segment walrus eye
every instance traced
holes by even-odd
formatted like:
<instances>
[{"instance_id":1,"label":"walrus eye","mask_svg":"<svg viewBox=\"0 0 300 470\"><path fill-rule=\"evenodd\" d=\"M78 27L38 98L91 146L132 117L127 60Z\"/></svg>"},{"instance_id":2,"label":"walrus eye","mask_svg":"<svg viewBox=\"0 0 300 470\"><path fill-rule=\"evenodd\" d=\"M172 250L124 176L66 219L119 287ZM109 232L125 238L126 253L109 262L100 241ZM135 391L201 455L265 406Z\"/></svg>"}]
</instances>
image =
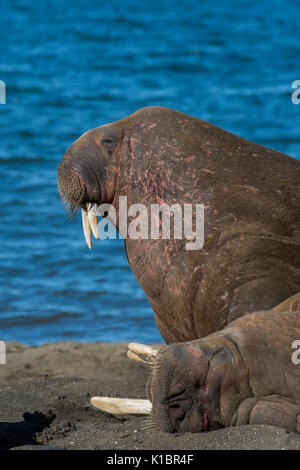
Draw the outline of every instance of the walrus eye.
<instances>
[{"instance_id":1,"label":"walrus eye","mask_svg":"<svg viewBox=\"0 0 300 470\"><path fill-rule=\"evenodd\" d=\"M104 137L102 141L102 145L106 148L108 152L112 152L114 148L115 144L115 139L111 137Z\"/></svg>"}]
</instances>

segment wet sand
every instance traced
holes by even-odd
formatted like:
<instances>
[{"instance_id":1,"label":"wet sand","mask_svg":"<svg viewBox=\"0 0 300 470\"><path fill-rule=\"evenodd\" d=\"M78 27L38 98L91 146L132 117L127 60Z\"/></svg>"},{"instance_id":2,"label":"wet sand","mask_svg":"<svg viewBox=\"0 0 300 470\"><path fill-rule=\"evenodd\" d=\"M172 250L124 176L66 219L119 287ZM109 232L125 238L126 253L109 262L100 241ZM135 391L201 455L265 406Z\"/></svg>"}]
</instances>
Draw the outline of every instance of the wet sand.
<instances>
[{"instance_id":1,"label":"wet sand","mask_svg":"<svg viewBox=\"0 0 300 470\"><path fill-rule=\"evenodd\" d=\"M166 450L233 449L300 449L300 436L280 428L269 426L246 426L223 429L207 433L197 434L172 435L147 429L147 419L139 416L114 416L105 414L91 407L90 398L95 395L135 398L145 398L145 385L149 372L147 365L134 362L126 357L127 343L92 343L60 342L36 347L30 347L17 343L7 343L7 365L0 365L0 449L40 449L44 448L75 449L141 449Z\"/></svg>"}]
</instances>

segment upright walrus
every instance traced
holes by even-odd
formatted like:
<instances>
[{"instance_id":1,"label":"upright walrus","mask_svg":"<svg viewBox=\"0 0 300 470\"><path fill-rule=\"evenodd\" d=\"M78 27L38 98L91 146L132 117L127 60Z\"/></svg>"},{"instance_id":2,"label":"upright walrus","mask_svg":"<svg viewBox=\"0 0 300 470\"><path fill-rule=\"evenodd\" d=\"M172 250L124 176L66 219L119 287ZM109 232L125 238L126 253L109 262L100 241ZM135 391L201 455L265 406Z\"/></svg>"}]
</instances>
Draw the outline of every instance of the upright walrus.
<instances>
[{"instance_id":1,"label":"upright walrus","mask_svg":"<svg viewBox=\"0 0 300 470\"><path fill-rule=\"evenodd\" d=\"M117 122L94 129L86 133L67 150L58 168L58 186L63 200L70 204L71 211L82 208L85 233L90 245L90 222L95 233L95 221L90 209L95 204L111 203L116 209L119 222L119 196L127 196L127 205L144 204L150 210L151 204L204 204L204 247L199 250L186 250L186 240L125 239L125 246L129 263L139 283L145 292L154 311L157 325L167 344L194 340L221 330L234 320L248 313L269 310L300 291L300 200L298 192L300 177L300 162L284 154L250 142L201 120L170 109L149 106ZM254 317L252 328L260 333L269 327ZM280 342L282 323L273 321L274 335ZM151 386L151 400L155 398L155 387ZM295 321L299 322L299 315L294 312ZM300 365L297 370L300 382Z\"/></svg>"}]
</instances>

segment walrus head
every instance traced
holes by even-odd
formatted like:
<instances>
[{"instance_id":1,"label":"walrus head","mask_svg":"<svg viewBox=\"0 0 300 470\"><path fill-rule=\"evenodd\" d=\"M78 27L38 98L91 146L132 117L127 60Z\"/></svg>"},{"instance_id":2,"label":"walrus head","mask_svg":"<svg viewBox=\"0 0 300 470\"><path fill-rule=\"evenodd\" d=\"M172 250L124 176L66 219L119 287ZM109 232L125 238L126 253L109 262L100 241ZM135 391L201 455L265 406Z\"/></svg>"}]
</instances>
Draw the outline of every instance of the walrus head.
<instances>
[{"instance_id":1,"label":"walrus head","mask_svg":"<svg viewBox=\"0 0 300 470\"><path fill-rule=\"evenodd\" d=\"M162 350L156 358L152 375L147 385L147 396L152 403L151 422L154 428L158 428L165 432L200 432L212 430L224 427L224 422L221 409L224 396L235 394L234 386L228 383L228 377L233 377L232 370L233 359L228 347L214 344L210 345L201 340L186 343L170 345ZM226 398L226 407L228 402Z\"/></svg>"},{"instance_id":2,"label":"walrus head","mask_svg":"<svg viewBox=\"0 0 300 470\"><path fill-rule=\"evenodd\" d=\"M115 123L102 126L91 130L82 135L76 142L67 149L57 169L58 185L59 192L62 199L66 204L71 214L76 213L79 208L82 208L83 218L83 224L89 219L83 215L88 215L96 205L107 203L112 203L116 190L116 185L119 165L120 151L124 133L124 127ZM89 227L84 227L85 234Z\"/></svg>"}]
</instances>

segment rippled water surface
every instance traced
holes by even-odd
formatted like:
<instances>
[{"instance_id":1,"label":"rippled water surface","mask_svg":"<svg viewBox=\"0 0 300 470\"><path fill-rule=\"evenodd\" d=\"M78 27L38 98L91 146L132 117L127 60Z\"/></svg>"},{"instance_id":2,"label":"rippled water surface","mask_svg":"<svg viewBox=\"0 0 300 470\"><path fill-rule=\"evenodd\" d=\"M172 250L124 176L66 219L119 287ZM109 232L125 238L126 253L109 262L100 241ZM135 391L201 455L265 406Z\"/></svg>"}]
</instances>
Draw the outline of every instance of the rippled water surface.
<instances>
[{"instance_id":1,"label":"rippled water surface","mask_svg":"<svg viewBox=\"0 0 300 470\"><path fill-rule=\"evenodd\" d=\"M7 105L0 105L1 238L0 243L0 338L34 344L64 339L117 341L122 340L155 341L161 339L154 322L152 312L127 263L122 241L97 241L91 253L85 245L78 215L72 223L67 223L64 211L57 194L56 181L56 168L66 148L83 132L93 127L119 119L146 105L167 106L202 118L256 142L272 147L296 157L300 156L300 107L291 103L291 83L300 77L300 53L299 2L234 0L211 2L162 0L86 1L66 0L41 2L4 0L1 5L1 29L0 79L7 83Z\"/></svg>"}]
</instances>

